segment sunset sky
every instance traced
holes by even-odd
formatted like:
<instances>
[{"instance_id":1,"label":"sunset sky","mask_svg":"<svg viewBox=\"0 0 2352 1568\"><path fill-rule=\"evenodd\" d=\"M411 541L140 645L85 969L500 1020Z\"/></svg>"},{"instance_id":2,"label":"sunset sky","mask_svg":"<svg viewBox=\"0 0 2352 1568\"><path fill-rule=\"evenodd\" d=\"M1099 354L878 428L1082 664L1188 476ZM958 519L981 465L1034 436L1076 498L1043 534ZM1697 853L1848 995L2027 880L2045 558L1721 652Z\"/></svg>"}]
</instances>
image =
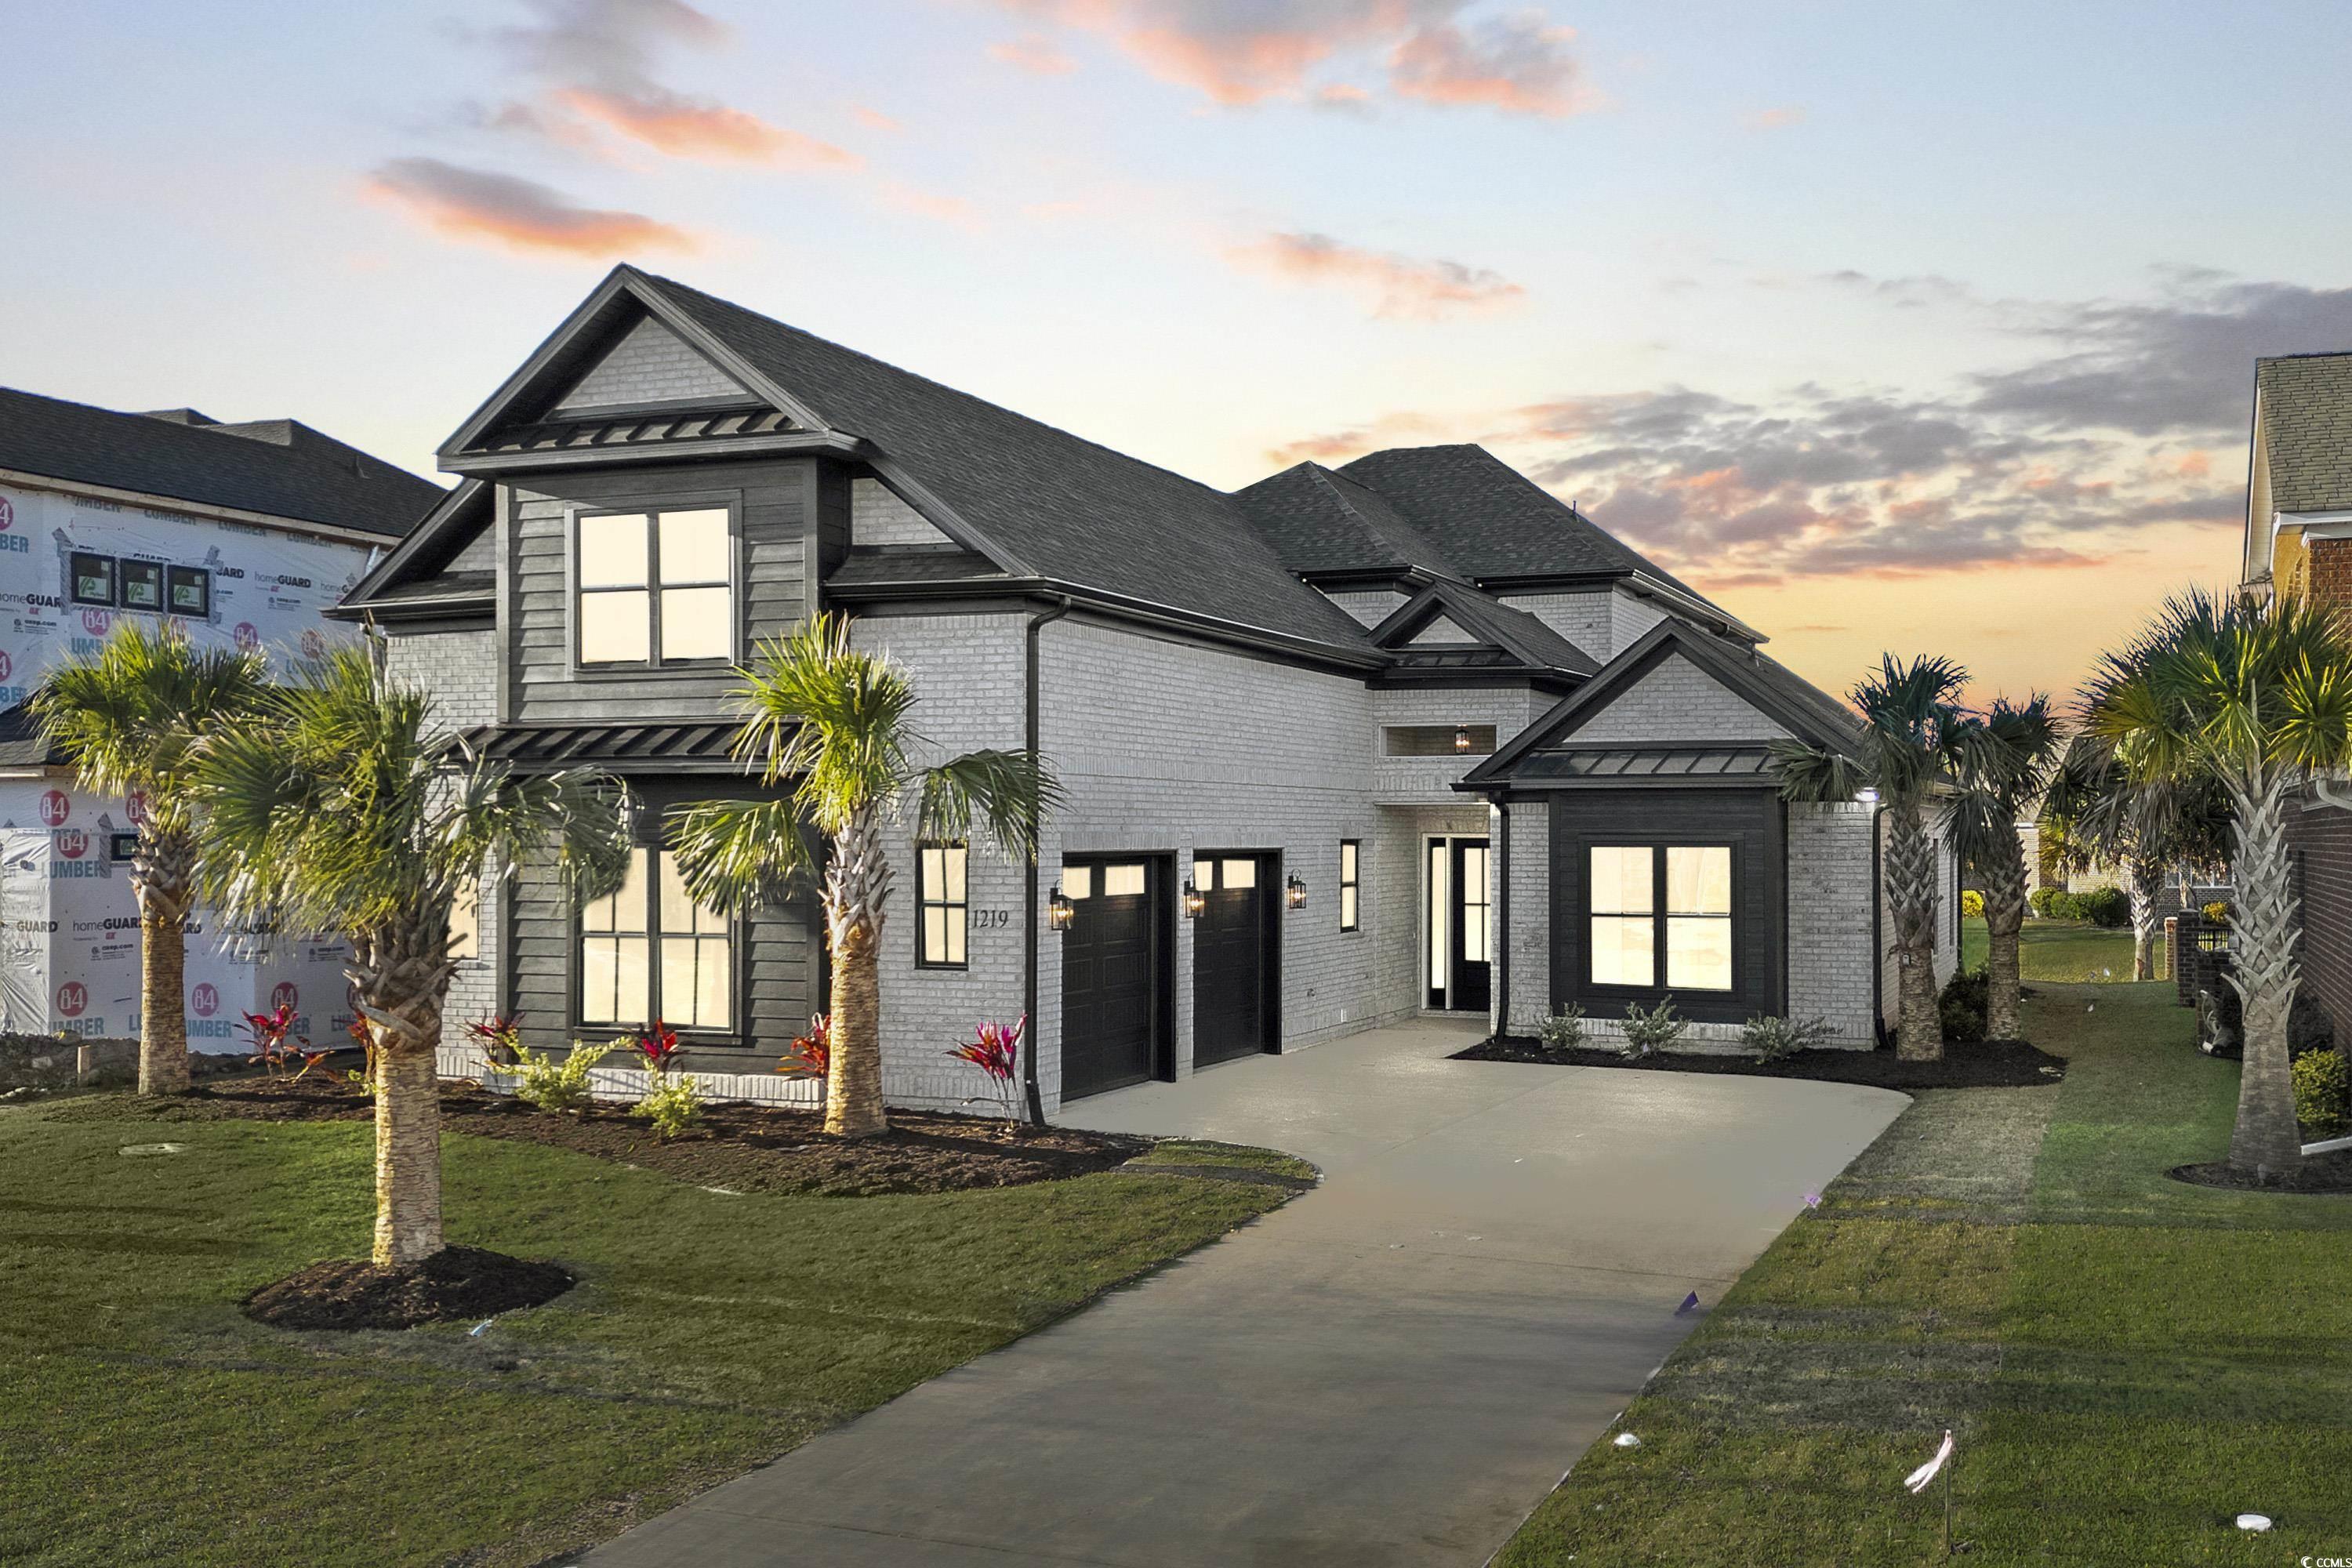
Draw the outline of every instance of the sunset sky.
<instances>
[{"instance_id":1,"label":"sunset sky","mask_svg":"<svg viewBox=\"0 0 2352 1568\"><path fill-rule=\"evenodd\" d=\"M1781 658L1841 692L1882 648L1958 656L1986 689L2063 690L2168 587L2232 578L2254 355L2352 347L2352 7L2266 4L1483 4L1442 0L903 0L761 5L729 0L488 0L467 5L0 3L6 120L0 132L0 384L125 409L190 404L223 419L292 416L415 468L615 260L628 259L1223 488L1310 455L1338 461L1377 446L1478 439L1766 632Z\"/></svg>"}]
</instances>

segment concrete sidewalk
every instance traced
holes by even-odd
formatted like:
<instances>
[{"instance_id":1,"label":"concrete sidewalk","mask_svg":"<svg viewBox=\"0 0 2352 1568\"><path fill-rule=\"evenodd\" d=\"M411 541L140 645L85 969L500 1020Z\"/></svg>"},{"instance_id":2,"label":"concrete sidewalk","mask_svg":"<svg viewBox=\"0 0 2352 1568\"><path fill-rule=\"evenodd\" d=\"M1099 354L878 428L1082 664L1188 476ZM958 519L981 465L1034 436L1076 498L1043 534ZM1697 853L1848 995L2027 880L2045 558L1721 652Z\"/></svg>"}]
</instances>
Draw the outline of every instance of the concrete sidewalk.
<instances>
[{"instance_id":1,"label":"concrete sidewalk","mask_svg":"<svg viewBox=\"0 0 2352 1568\"><path fill-rule=\"evenodd\" d=\"M807 1564L992 1568L1027 1562L1136 1568L1348 1568L1484 1563L1693 1324L1673 1310L1690 1289L1707 1304L1907 1101L1884 1090L1773 1079L1448 1061L1477 1031L1425 1024L1385 1030L1082 1101L1063 1119L1084 1126L1206 1137L1288 1149L1325 1169L1321 1188L1064 1322L947 1373L586 1555L593 1566Z\"/></svg>"}]
</instances>

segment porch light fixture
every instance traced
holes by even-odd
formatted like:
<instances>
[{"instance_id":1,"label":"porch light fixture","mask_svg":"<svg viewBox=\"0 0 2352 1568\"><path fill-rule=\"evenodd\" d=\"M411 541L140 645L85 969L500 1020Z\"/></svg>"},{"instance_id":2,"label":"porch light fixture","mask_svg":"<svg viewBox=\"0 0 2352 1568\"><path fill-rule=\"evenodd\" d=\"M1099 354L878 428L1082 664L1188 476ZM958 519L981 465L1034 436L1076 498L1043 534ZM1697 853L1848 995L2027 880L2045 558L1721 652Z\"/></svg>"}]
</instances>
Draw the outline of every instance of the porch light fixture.
<instances>
[{"instance_id":1,"label":"porch light fixture","mask_svg":"<svg viewBox=\"0 0 2352 1568\"><path fill-rule=\"evenodd\" d=\"M1065 895L1058 882L1051 889L1048 901L1048 925L1056 931L1066 931L1074 921L1075 909L1073 902Z\"/></svg>"},{"instance_id":2,"label":"porch light fixture","mask_svg":"<svg viewBox=\"0 0 2352 1568\"><path fill-rule=\"evenodd\" d=\"M1294 873L1287 877L1286 884L1286 901L1289 908L1295 910L1304 908L1307 901L1307 886L1300 877Z\"/></svg>"},{"instance_id":3,"label":"porch light fixture","mask_svg":"<svg viewBox=\"0 0 2352 1568\"><path fill-rule=\"evenodd\" d=\"M1876 805L1880 797L1878 790L1874 787L1865 786L1856 792L1854 799L1857 804L1869 805Z\"/></svg>"},{"instance_id":4,"label":"porch light fixture","mask_svg":"<svg viewBox=\"0 0 2352 1568\"><path fill-rule=\"evenodd\" d=\"M1467 753L1472 751L1474 742L1470 728L1465 724L1457 725L1452 741L1455 753Z\"/></svg>"},{"instance_id":5,"label":"porch light fixture","mask_svg":"<svg viewBox=\"0 0 2352 1568\"><path fill-rule=\"evenodd\" d=\"M1205 909L1205 898L1198 889L1193 879L1187 877L1182 886L1181 904L1183 916L1188 920L1199 917Z\"/></svg>"}]
</instances>

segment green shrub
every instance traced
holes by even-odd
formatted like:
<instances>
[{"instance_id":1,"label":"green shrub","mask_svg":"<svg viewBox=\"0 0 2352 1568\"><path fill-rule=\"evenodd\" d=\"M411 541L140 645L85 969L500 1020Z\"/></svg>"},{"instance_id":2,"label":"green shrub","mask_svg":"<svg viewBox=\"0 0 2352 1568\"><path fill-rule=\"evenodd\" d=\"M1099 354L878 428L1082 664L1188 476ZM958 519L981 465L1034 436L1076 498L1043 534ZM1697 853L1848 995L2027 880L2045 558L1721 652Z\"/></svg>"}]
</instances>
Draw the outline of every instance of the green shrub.
<instances>
[{"instance_id":1,"label":"green shrub","mask_svg":"<svg viewBox=\"0 0 2352 1568\"><path fill-rule=\"evenodd\" d=\"M2129 923L2129 898L2122 889L2110 887L2095 889L2075 896L2076 911L2073 917L2104 929L2116 929Z\"/></svg>"},{"instance_id":2,"label":"green shrub","mask_svg":"<svg viewBox=\"0 0 2352 1568\"><path fill-rule=\"evenodd\" d=\"M2068 908L2073 908L2073 896L2061 888L2044 887L2033 890L2029 896L2029 910L2038 919L2064 919L2072 916L2059 914L2056 910L2063 901Z\"/></svg>"},{"instance_id":3,"label":"green shrub","mask_svg":"<svg viewBox=\"0 0 2352 1568\"><path fill-rule=\"evenodd\" d=\"M1989 976L1983 969L1958 972L1944 987L1938 997L1943 1036L1948 1043L1965 1044L1980 1043L1986 1038L1989 1001Z\"/></svg>"},{"instance_id":4,"label":"green shrub","mask_svg":"<svg viewBox=\"0 0 2352 1568\"><path fill-rule=\"evenodd\" d=\"M1563 1052L1583 1047L1587 1042L1584 1010L1580 1004L1557 1008L1539 1026L1538 1035L1540 1043L1546 1050Z\"/></svg>"},{"instance_id":5,"label":"green shrub","mask_svg":"<svg viewBox=\"0 0 2352 1568\"><path fill-rule=\"evenodd\" d=\"M2348 1110L2352 1110L2352 1079L2342 1054L2335 1049L2310 1051L2294 1060L2292 1070L2297 1119L2306 1129L2323 1138L2342 1134L2347 1125Z\"/></svg>"},{"instance_id":6,"label":"green shrub","mask_svg":"<svg viewBox=\"0 0 2352 1568\"><path fill-rule=\"evenodd\" d=\"M677 1138L698 1125L703 1117L703 1104L697 1079L691 1075L660 1074L648 1074L650 1086L635 1106L637 1111L649 1117L657 1138L663 1142Z\"/></svg>"},{"instance_id":7,"label":"green shrub","mask_svg":"<svg viewBox=\"0 0 2352 1568\"><path fill-rule=\"evenodd\" d=\"M2227 900L2213 900L2200 906L2200 913L2205 921L2215 925L2226 927L2231 925L2233 912L2231 905Z\"/></svg>"},{"instance_id":8,"label":"green shrub","mask_svg":"<svg viewBox=\"0 0 2352 1568\"><path fill-rule=\"evenodd\" d=\"M569 1053L561 1059L518 1044L513 1047L517 1060L510 1066L493 1065L487 1070L497 1075L514 1077L516 1097L545 1112L576 1112L586 1109L594 1102L590 1082L590 1072L605 1056L622 1048L633 1048L635 1041L625 1036L596 1046L576 1041Z\"/></svg>"},{"instance_id":9,"label":"green shrub","mask_svg":"<svg viewBox=\"0 0 2352 1568\"><path fill-rule=\"evenodd\" d=\"M1976 889L1964 889L1961 895L1961 910L1965 919L1984 919L1986 912L1985 901L1981 892Z\"/></svg>"},{"instance_id":10,"label":"green shrub","mask_svg":"<svg viewBox=\"0 0 2352 1568\"><path fill-rule=\"evenodd\" d=\"M1678 1039L1687 1027L1688 1021L1675 1014L1670 993L1652 1010L1645 1012L1636 1004L1628 1004L1623 1033L1627 1055L1645 1057L1665 1048Z\"/></svg>"},{"instance_id":11,"label":"green shrub","mask_svg":"<svg viewBox=\"0 0 2352 1568\"><path fill-rule=\"evenodd\" d=\"M1749 1017L1742 1027L1742 1043L1756 1052L1760 1060L1768 1062L1782 1060L1800 1050L1814 1048L1825 1042L1832 1031L1824 1018L1799 1019L1761 1015Z\"/></svg>"}]
</instances>

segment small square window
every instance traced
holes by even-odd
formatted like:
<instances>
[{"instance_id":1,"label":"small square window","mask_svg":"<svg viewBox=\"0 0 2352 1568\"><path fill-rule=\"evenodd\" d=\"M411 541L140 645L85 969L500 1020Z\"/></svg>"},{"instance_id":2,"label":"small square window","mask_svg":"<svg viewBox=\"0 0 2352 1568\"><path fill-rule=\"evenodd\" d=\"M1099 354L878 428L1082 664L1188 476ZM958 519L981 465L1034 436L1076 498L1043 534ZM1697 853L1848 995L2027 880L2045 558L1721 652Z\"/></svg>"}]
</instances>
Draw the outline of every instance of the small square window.
<instances>
[{"instance_id":1,"label":"small square window","mask_svg":"<svg viewBox=\"0 0 2352 1568\"><path fill-rule=\"evenodd\" d=\"M1108 897L1139 896L1144 893L1146 885L1145 868L1140 864L1107 866L1103 869L1103 896Z\"/></svg>"},{"instance_id":2,"label":"small square window","mask_svg":"<svg viewBox=\"0 0 2352 1568\"><path fill-rule=\"evenodd\" d=\"M174 565L168 569L169 608L172 615L196 619L207 619L211 613L209 569Z\"/></svg>"},{"instance_id":3,"label":"small square window","mask_svg":"<svg viewBox=\"0 0 2352 1568\"><path fill-rule=\"evenodd\" d=\"M163 567L161 563L130 560L120 562L121 589L121 604L123 608L160 613L163 605Z\"/></svg>"},{"instance_id":4,"label":"small square window","mask_svg":"<svg viewBox=\"0 0 2352 1568\"><path fill-rule=\"evenodd\" d=\"M1074 901L1087 899L1092 896L1093 868L1090 865L1065 865L1063 885L1065 897Z\"/></svg>"},{"instance_id":5,"label":"small square window","mask_svg":"<svg viewBox=\"0 0 2352 1568\"><path fill-rule=\"evenodd\" d=\"M134 832L114 832L109 836L109 859L117 864L128 864L135 858L139 836Z\"/></svg>"},{"instance_id":6,"label":"small square window","mask_svg":"<svg viewBox=\"0 0 2352 1568\"><path fill-rule=\"evenodd\" d=\"M69 597L74 604L111 607L117 604L117 562L113 557L89 552L76 551L69 553Z\"/></svg>"}]
</instances>

